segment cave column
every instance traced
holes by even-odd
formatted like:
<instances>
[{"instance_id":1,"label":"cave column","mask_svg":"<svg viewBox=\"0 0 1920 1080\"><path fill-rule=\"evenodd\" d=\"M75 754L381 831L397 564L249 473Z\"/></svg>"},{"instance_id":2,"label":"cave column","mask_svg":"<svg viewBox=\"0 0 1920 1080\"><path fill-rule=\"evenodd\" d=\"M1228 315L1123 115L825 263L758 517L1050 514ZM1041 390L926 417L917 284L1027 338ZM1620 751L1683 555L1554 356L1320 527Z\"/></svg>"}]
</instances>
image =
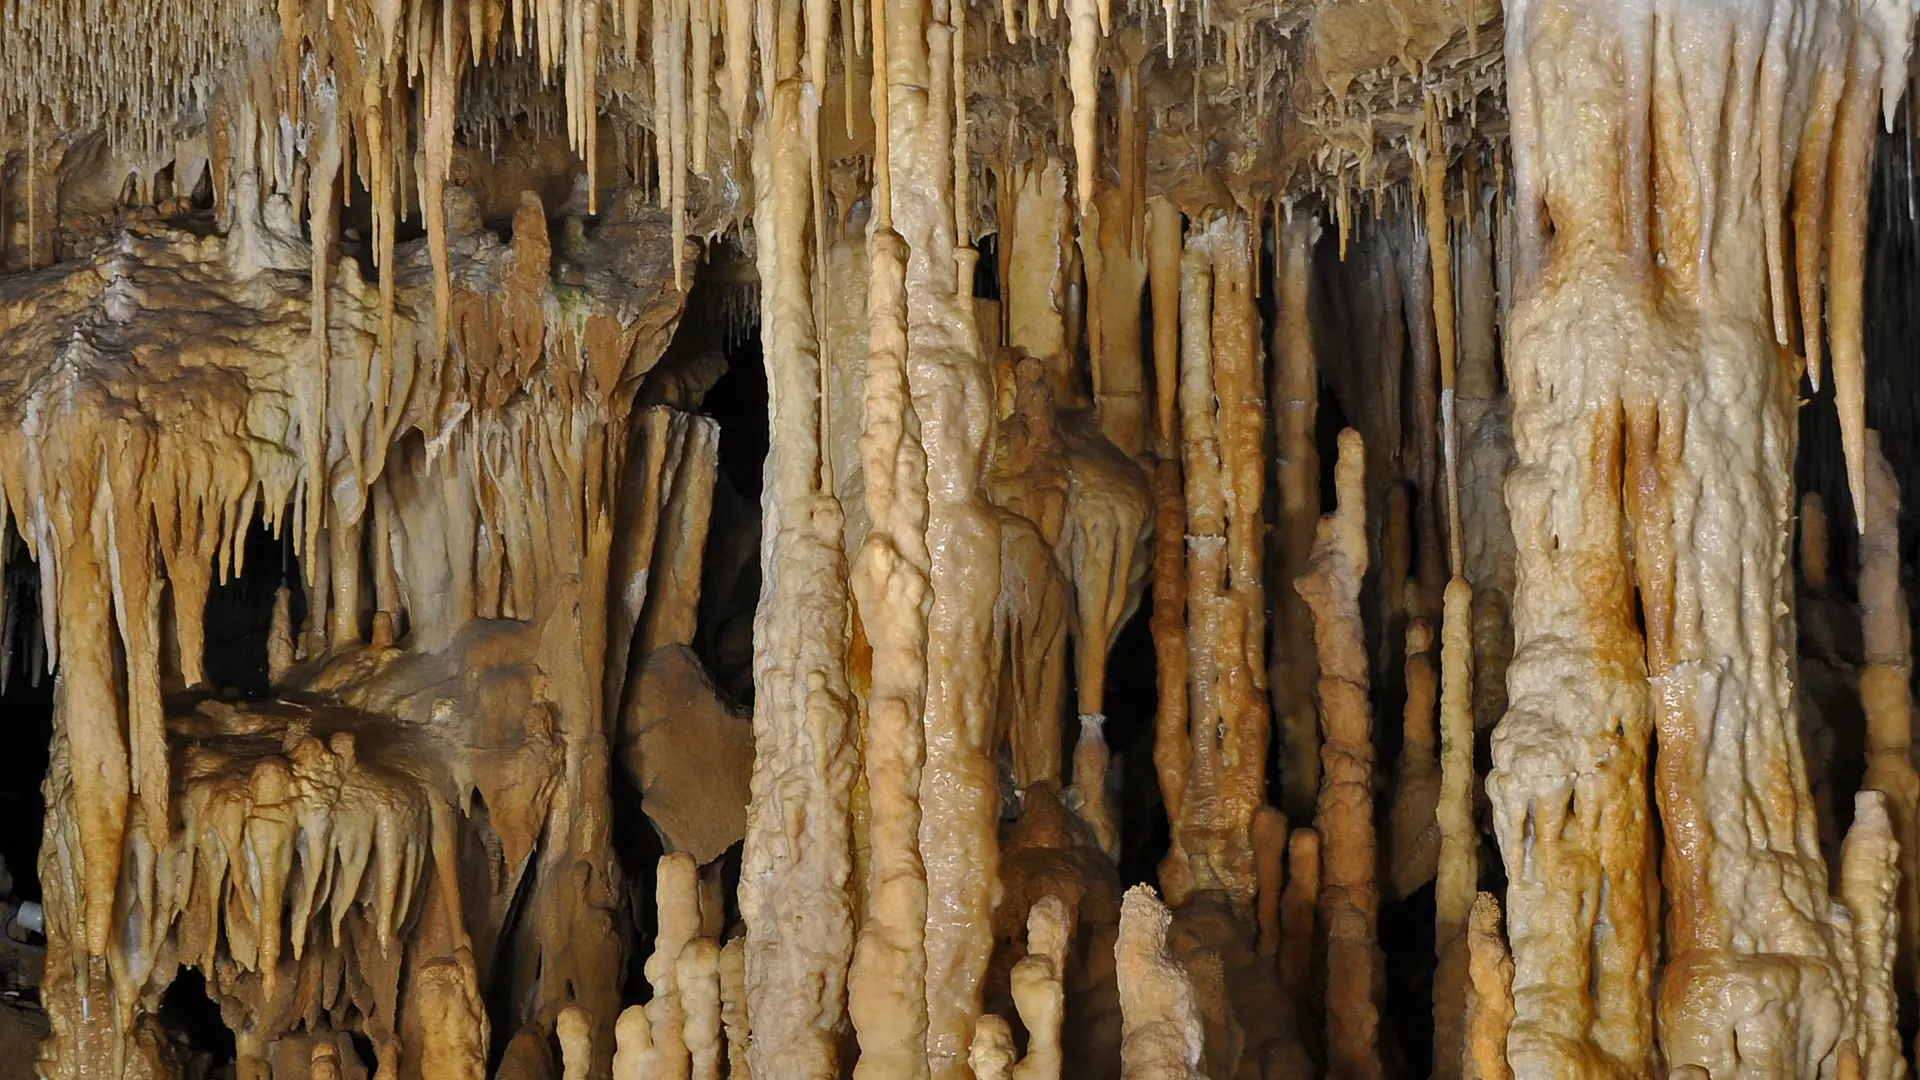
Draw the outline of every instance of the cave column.
<instances>
[{"instance_id":1,"label":"cave column","mask_svg":"<svg viewBox=\"0 0 1920 1080\"><path fill-rule=\"evenodd\" d=\"M1173 847L1161 873L1172 901L1182 902L1185 889L1223 889L1250 915L1257 885L1251 831L1254 816L1265 804L1265 770L1270 720L1266 695L1264 593L1259 511L1264 487L1265 390L1258 376L1260 343L1254 331L1247 216L1218 217L1188 232L1179 270L1180 361L1177 400L1185 500L1187 745L1178 755L1155 749L1170 807L1178 806ZM1169 715L1159 718L1157 744L1176 737ZM1166 776L1176 762L1185 764L1186 776L1169 787ZM1163 585L1169 576L1165 550L1156 555ZM1174 525L1162 496L1159 527Z\"/></svg>"},{"instance_id":2,"label":"cave column","mask_svg":"<svg viewBox=\"0 0 1920 1080\"><path fill-rule=\"evenodd\" d=\"M1507 483L1507 499L1516 541L1515 651L1509 671L1509 709L1494 735L1494 767L1487 780L1503 861L1508 868L1507 929L1514 966L1508 1057L1515 1075L1593 1076L1651 1069L1653 946L1647 908L1651 830L1645 774L1649 724L1644 659L1634 620L1628 554L1623 538L1621 383L1630 348L1648 339L1646 302L1622 255L1618 202L1595 199L1585 214L1570 204L1548 257L1567 271L1548 279L1536 265L1518 276L1508 344L1516 466ZM1564 0L1509 12L1507 47L1512 115L1553 159L1530 159L1533 141L1515 147L1517 198L1535 198L1550 177L1563 205L1577 192L1618 190L1619 111L1574 112L1576 100L1619 101L1618 72L1599 62L1599 49L1616 47L1621 32L1597 3ZM1536 105L1529 66L1537 52L1567 79ZM1533 21L1546 22L1544 8L1569 20L1548 42L1529 32ZM1576 128L1549 140L1550 120ZM1569 242L1597 234L1603 245Z\"/></svg>"},{"instance_id":3,"label":"cave column","mask_svg":"<svg viewBox=\"0 0 1920 1080\"><path fill-rule=\"evenodd\" d=\"M928 1072L936 1080L961 1080L970 1075L967 1054L981 1006L981 988L992 946L991 915L997 865L998 783L990 745L999 681L992 652L993 608L999 592L1000 525L985 490L984 473L994 414L992 366L980 349L971 291L975 253L955 223L972 217L964 201L956 198L955 145L956 36L965 33L965 8L945 0L884 0L885 39L886 159L891 222L906 246L906 375L912 408L919 417L926 461L928 579L932 588L926 634L925 768L921 776L919 840L928 895L942 900L928 909L925 934Z\"/></svg>"},{"instance_id":4,"label":"cave column","mask_svg":"<svg viewBox=\"0 0 1920 1080\"><path fill-rule=\"evenodd\" d=\"M1666 1066L1712 1076L1832 1076L1840 1067L1853 1016L1840 973L1881 964L1830 927L1828 885L1796 733L1789 550L1799 362L1793 351L1782 233L1790 180L1798 255L1825 264L1836 375L1858 348L1842 317L1859 296L1859 191L1825 191L1865 175L1882 57L1904 55L1906 29L1877 6L1815 0L1777 7L1541 0L1508 7L1506 48L1515 181L1515 285L1508 340L1516 463L1506 489L1518 550L1509 710L1496 733L1489 788L1506 866L1515 1012L1507 1053L1520 1076L1643 1072L1654 1058L1654 920L1664 884L1666 969L1659 980L1657 1030ZM1652 776L1665 835L1664 882L1653 879L1645 758L1654 732L1660 749ZM1819 318L1819 296L1801 291L1800 308ZM1664 40L1715 45L1667 49Z\"/></svg>"},{"instance_id":5,"label":"cave column","mask_svg":"<svg viewBox=\"0 0 1920 1080\"><path fill-rule=\"evenodd\" d=\"M769 401L770 440L763 493L762 588L755 623L755 761L739 898L747 929L746 990L753 1031L750 1058L753 1074L826 1080L839 1074L837 1030L844 1016L847 967L853 952L850 807L857 758L846 669L848 618L841 510L823 467L822 366L815 329L807 228L812 203L806 147L804 85L791 76L777 83L754 136L755 228Z\"/></svg>"}]
</instances>

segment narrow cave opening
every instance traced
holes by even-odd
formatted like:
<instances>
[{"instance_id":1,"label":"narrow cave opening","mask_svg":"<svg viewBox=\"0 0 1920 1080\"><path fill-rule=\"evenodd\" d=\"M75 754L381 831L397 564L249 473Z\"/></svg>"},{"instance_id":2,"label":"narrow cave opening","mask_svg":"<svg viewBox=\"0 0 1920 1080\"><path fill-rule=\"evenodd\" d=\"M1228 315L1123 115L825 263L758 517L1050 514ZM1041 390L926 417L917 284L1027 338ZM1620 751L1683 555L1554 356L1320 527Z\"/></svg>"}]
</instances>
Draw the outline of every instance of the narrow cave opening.
<instances>
[{"instance_id":1,"label":"narrow cave opening","mask_svg":"<svg viewBox=\"0 0 1920 1080\"><path fill-rule=\"evenodd\" d=\"M37 854L41 843L45 809L42 787L48 767L53 725L54 676L47 668L40 613L38 576L34 564L26 559L24 546L10 527L0 531L0 570L9 602L0 616L0 697L0 716L5 718L8 751L0 756L0 903L40 902L41 896Z\"/></svg>"},{"instance_id":2,"label":"narrow cave opening","mask_svg":"<svg viewBox=\"0 0 1920 1080\"><path fill-rule=\"evenodd\" d=\"M213 1077L231 1069L236 1057L236 1035L225 1022L219 1006L211 999L205 977L197 967L183 967L162 995L157 1017L162 1028L184 1057L183 1075L189 1077Z\"/></svg>"},{"instance_id":3,"label":"narrow cave opening","mask_svg":"<svg viewBox=\"0 0 1920 1080\"><path fill-rule=\"evenodd\" d=\"M272 694L268 651L278 590L284 585L289 591L289 624L297 635L307 614L306 590L294 556L289 529L276 536L262 515L257 512L244 533L242 557L238 573L224 574L217 569L205 605L205 668L208 685L220 697L258 698Z\"/></svg>"},{"instance_id":4,"label":"narrow cave opening","mask_svg":"<svg viewBox=\"0 0 1920 1080\"><path fill-rule=\"evenodd\" d=\"M677 328L660 360L639 387L636 409L665 406L676 414L711 422L717 430L709 518L699 560L699 596L687 641L663 643L643 654L638 643L628 655L618 753L624 767L613 770L614 844L625 877L628 941L622 986L623 1001L645 1004L654 994L644 964L658 944L660 912L656 891L659 861L672 850L677 817L672 810L649 804L646 785L666 769L697 767L697 755L673 766L646 759L649 752L671 758L678 750L641 732L659 723L658 712L685 704L691 694L710 707L704 719L744 725L753 705L753 625L760 594L760 493L768 443L768 393L759 332L758 299L749 255L721 242L689 269L692 280ZM717 852L701 846L702 918L720 933L740 917L733 891L739 877L741 843L735 838ZM630 470L647 452L647 426L639 423L629 455ZM678 740L688 742L690 729L681 728ZM647 587L658 587L652 570Z\"/></svg>"}]
</instances>

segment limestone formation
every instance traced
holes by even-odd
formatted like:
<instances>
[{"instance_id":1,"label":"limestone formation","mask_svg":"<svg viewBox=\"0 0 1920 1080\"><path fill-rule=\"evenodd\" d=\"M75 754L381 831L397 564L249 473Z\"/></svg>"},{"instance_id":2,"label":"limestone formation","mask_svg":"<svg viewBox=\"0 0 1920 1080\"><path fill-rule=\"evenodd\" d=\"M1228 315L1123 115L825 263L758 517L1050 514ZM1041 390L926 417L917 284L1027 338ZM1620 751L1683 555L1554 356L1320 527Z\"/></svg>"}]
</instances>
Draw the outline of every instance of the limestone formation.
<instances>
[{"instance_id":1,"label":"limestone formation","mask_svg":"<svg viewBox=\"0 0 1920 1080\"><path fill-rule=\"evenodd\" d=\"M0 0L0 718L0 1078L300 1080L1113 1080L1903 1077L1920 993L1920 789L1912 731L1916 441L1920 197L1909 86L1914 0L1130 0Z\"/></svg>"}]
</instances>

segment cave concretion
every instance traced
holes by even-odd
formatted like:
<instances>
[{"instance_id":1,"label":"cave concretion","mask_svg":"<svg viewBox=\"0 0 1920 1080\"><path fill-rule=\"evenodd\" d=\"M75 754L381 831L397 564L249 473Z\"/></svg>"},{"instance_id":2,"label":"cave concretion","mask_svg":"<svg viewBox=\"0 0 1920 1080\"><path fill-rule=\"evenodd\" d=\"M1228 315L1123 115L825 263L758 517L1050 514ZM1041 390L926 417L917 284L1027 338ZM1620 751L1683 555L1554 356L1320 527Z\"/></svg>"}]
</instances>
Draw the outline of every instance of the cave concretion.
<instances>
[{"instance_id":1,"label":"cave concretion","mask_svg":"<svg viewBox=\"0 0 1920 1080\"><path fill-rule=\"evenodd\" d=\"M52 677L37 900L0 910L37 956L46 1080L188 1077L881 1080L1904 1076L1920 1007L1920 814L1911 661L1915 382L1902 366L1920 261L1908 78L1916 0L1064 0L166 0L148 5L0 0L0 701ZM230 1065L182 1015L193 984L231 1037Z\"/></svg>"}]
</instances>

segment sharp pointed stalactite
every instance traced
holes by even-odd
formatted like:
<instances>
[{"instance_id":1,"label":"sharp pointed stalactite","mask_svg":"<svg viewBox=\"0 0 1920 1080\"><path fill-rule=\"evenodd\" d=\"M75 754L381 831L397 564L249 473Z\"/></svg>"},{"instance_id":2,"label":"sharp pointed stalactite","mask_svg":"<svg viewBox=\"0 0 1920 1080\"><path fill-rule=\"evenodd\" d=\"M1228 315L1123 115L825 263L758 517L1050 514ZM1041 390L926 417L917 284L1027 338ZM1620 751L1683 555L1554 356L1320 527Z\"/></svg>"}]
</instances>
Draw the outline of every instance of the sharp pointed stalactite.
<instances>
[{"instance_id":1,"label":"sharp pointed stalactite","mask_svg":"<svg viewBox=\"0 0 1920 1080\"><path fill-rule=\"evenodd\" d=\"M1909 0L1287 0L1255 5L1137 0L0 0L0 718L0 1079L26 1065L51 1080L283 1076L316 1080L1041 1080L1905 1076L1920 1019L1920 791L1913 701L1920 381L1909 361L1920 269Z\"/></svg>"}]
</instances>

